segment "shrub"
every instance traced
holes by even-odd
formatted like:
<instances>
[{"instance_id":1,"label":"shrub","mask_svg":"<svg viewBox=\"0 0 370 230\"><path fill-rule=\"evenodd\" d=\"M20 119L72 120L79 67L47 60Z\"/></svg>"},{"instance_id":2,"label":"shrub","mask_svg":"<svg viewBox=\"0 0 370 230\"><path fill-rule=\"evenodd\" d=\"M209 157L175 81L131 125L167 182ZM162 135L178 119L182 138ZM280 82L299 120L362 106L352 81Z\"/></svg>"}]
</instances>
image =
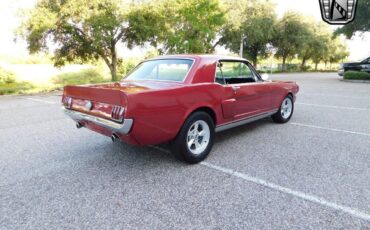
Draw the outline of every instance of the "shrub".
<instances>
[{"instance_id":1,"label":"shrub","mask_svg":"<svg viewBox=\"0 0 370 230\"><path fill-rule=\"evenodd\" d=\"M56 75L52 80L54 84L63 85L61 86L68 85L74 85L89 84L96 83L107 82L107 80L103 74L98 70L95 68L88 68L90 69L85 69L77 72L73 72L63 73Z\"/></svg>"},{"instance_id":2,"label":"shrub","mask_svg":"<svg viewBox=\"0 0 370 230\"><path fill-rule=\"evenodd\" d=\"M124 60L120 60L117 67L117 79L114 80L118 80L118 81L122 79L122 77L126 76L132 69L134 69L139 62L139 60L133 59L126 59Z\"/></svg>"},{"instance_id":3,"label":"shrub","mask_svg":"<svg viewBox=\"0 0 370 230\"><path fill-rule=\"evenodd\" d=\"M17 82L16 79L17 77L15 73L13 72L0 67L0 95L18 93L22 93L28 90L33 88L33 87L30 83L22 82Z\"/></svg>"},{"instance_id":4,"label":"shrub","mask_svg":"<svg viewBox=\"0 0 370 230\"><path fill-rule=\"evenodd\" d=\"M302 67L301 70L301 71L306 72L311 70L311 66L307 65L306 65Z\"/></svg>"},{"instance_id":5,"label":"shrub","mask_svg":"<svg viewBox=\"0 0 370 230\"><path fill-rule=\"evenodd\" d=\"M0 84L6 84L15 83L16 81L16 74L8 70L4 69L0 67Z\"/></svg>"},{"instance_id":6,"label":"shrub","mask_svg":"<svg viewBox=\"0 0 370 230\"><path fill-rule=\"evenodd\" d=\"M344 73L344 79L359 80L370 80L370 74L366 72L365 72L348 71Z\"/></svg>"},{"instance_id":7,"label":"shrub","mask_svg":"<svg viewBox=\"0 0 370 230\"><path fill-rule=\"evenodd\" d=\"M24 82L12 82L14 83L0 84L0 95L9 94L20 93L24 93L29 90L35 88L30 83Z\"/></svg>"}]
</instances>

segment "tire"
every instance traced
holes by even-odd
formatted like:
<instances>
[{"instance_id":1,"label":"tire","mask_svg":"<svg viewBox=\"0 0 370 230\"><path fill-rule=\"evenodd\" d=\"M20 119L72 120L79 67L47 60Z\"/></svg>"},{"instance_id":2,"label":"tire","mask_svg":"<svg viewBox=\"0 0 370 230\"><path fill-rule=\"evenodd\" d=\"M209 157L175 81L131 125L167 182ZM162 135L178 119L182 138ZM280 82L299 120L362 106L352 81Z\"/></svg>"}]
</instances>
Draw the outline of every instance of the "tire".
<instances>
[{"instance_id":1,"label":"tire","mask_svg":"<svg viewBox=\"0 0 370 230\"><path fill-rule=\"evenodd\" d=\"M171 143L171 150L175 157L190 164L195 164L200 162L206 158L210 152L214 143L215 133L215 125L213 120L210 115L205 112L195 112L189 116L183 125L176 138Z\"/></svg>"},{"instance_id":2,"label":"tire","mask_svg":"<svg viewBox=\"0 0 370 230\"><path fill-rule=\"evenodd\" d=\"M287 95L282 102L280 107L279 108L279 109L275 114L271 116L274 122L279 123L285 123L289 121L293 114L294 108L294 104L293 99L291 95Z\"/></svg>"}]
</instances>

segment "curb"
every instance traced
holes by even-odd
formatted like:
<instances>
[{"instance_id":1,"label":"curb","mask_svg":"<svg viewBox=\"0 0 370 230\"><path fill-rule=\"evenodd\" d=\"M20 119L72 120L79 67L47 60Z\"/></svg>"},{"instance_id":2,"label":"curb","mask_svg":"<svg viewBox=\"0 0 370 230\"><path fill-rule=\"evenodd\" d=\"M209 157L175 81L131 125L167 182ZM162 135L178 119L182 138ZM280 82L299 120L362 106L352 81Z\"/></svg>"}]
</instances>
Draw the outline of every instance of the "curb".
<instances>
[{"instance_id":1,"label":"curb","mask_svg":"<svg viewBox=\"0 0 370 230\"><path fill-rule=\"evenodd\" d=\"M352 83L370 83L370 80L353 80L341 79L340 81Z\"/></svg>"}]
</instances>

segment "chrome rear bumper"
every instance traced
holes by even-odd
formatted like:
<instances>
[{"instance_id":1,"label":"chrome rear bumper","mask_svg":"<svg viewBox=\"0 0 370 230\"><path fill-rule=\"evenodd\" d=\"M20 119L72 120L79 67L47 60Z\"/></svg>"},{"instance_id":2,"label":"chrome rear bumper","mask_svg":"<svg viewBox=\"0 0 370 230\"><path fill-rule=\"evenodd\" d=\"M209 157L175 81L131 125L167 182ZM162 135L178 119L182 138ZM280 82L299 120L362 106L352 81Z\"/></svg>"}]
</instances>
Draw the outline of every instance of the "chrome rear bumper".
<instances>
[{"instance_id":1,"label":"chrome rear bumper","mask_svg":"<svg viewBox=\"0 0 370 230\"><path fill-rule=\"evenodd\" d=\"M86 121L93 123L97 125L105 128L113 132L113 133L122 134L128 134L130 131L133 124L133 119L124 119L123 124L121 124L102 118L101 118L87 114L72 110L67 109L64 107L62 107L63 112L77 122Z\"/></svg>"}]
</instances>

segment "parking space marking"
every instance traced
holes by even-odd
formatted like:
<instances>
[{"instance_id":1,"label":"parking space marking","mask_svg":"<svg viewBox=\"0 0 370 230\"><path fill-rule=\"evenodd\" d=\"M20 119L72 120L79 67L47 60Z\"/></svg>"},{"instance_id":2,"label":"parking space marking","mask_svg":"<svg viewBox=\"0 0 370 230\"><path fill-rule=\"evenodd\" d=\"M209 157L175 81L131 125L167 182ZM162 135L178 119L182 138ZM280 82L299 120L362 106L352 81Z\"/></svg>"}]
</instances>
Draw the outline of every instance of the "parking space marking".
<instances>
[{"instance_id":1,"label":"parking space marking","mask_svg":"<svg viewBox=\"0 0 370 230\"><path fill-rule=\"evenodd\" d=\"M333 128L324 127L312 125L305 124L299 123L291 122L287 124L298 126L310 128L312 128L324 130L337 132L341 132L346 133L360 135L365 136L369 136L370 138L370 134L368 133L358 132L346 130Z\"/></svg>"},{"instance_id":2,"label":"parking space marking","mask_svg":"<svg viewBox=\"0 0 370 230\"><path fill-rule=\"evenodd\" d=\"M370 99L370 97L366 96L361 97L359 96L352 96L337 94L328 94L320 93L304 92L299 92L299 95L304 96L316 96L333 97L349 98L354 99Z\"/></svg>"},{"instance_id":3,"label":"parking space marking","mask_svg":"<svg viewBox=\"0 0 370 230\"><path fill-rule=\"evenodd\" d=\"M243 173L238 172L234 170L222 167L206 162L199 163L204 166L221 172L229 175L237 177L246 181L266 187L301 199L333 209L339 211L343 212L366 221L370 221L370 214L356 209L351 207L338 204L329 201L321 197L316 196L312 195L285 187L269 182L259 178L253 177Z\"/></svg>"},{"instance_id":4,"label":"parking space marking","mask_svg":"<svg viewBox=\"0 0 370 230\"><path fill-rule=\"evenodd\" d=\"M25 99L33 101L45 103L50 104L55 104L58 102L53 102L41 99L31 98L25 98Z\"/></svg>"},{"instance_id":5,"label":"parking space marking","mask_svg":"<svg viewBox=\"0 0 370 230\"><path fill-rule=\"evenodd\" d=\"M370 111L370 108L366 108L350 107L340 106L324 105L317 104L305 103L296 103L294 104L301 105L311 106L318 107L329 108L338 109L355 110L366 111Z\"/></svg>"},{"instance_id":6,"label":"parking space marking","mask_svg":"<svg viewBox=\"0 0 370 230\"><path fill-rule=\"evenodd\" d=\"M366 213L351 207L338 204L327 200L321 197L309 194L299 191L288 188L259 178L250 176L246 174L238 172L234 170L215 165L204 161L199 163L201 165L221 172L229 175L234 176L249 182L260 185L264 187L278 191L307 201L327 207L350 215L364 220L366 221L370 221L370 213ZM166 149L158 146L151 145L150 147L159 151L163 152L167 154L171 152Z\"/></svg>"}]
</instances>

